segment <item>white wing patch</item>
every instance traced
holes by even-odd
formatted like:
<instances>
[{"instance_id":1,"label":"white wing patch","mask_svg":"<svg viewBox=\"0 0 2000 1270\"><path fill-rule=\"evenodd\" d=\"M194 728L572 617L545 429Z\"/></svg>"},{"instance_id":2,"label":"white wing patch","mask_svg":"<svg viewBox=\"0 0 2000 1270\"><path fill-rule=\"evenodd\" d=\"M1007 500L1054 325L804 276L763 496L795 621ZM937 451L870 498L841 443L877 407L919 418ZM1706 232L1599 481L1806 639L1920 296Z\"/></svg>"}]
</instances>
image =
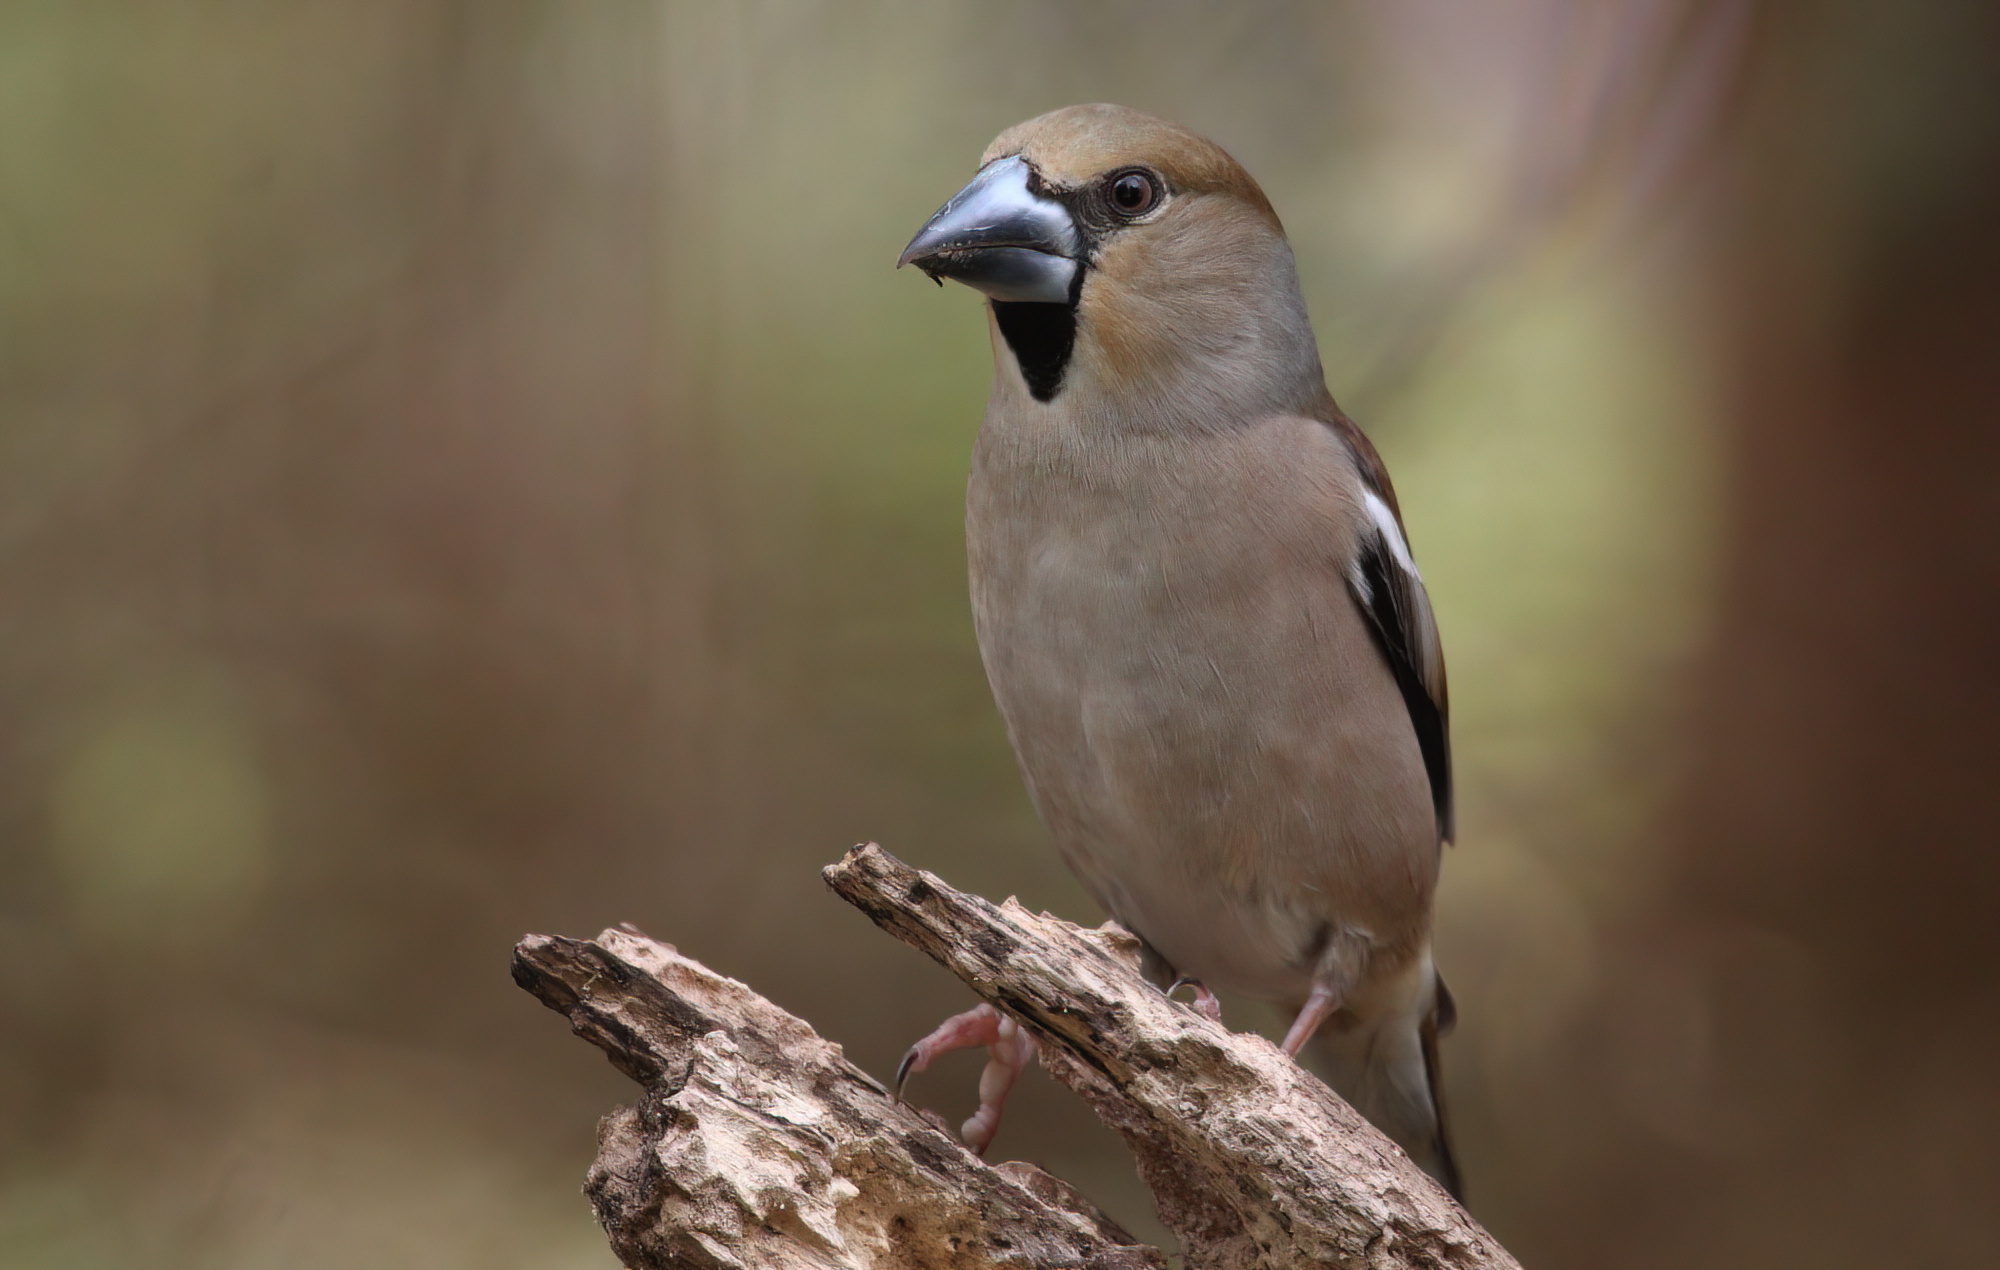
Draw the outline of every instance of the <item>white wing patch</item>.
<instances>
[{"instance_id":1,"label":"white wing patch","mask_svg":"<svg viewBox=\"0 0 2000 1270\"><path fill-rule=\"evenodd\" d=\"M1444 664L1429 598L1399 524L1384 495L1365 487L1360 495L1373 532L1363 531L1349 566L1350 585L1377 634L1404 697L1430 779L1441 839L1449 841L1454 833Z\"/></svg>"},{"instance_id":2,"label":"white wing patch","mask_svg":"<svg viewBox=\"0 0 2000 1270\"><path fill-rule=\"evenodd\" d=\"M1373 491L1364 489L1363 494L1364 505L1374 525L1379 532L1397 564L1413 577L1421 580L1421 576L1397 519L1383 498Z\"/></svg>"}]
</instances>

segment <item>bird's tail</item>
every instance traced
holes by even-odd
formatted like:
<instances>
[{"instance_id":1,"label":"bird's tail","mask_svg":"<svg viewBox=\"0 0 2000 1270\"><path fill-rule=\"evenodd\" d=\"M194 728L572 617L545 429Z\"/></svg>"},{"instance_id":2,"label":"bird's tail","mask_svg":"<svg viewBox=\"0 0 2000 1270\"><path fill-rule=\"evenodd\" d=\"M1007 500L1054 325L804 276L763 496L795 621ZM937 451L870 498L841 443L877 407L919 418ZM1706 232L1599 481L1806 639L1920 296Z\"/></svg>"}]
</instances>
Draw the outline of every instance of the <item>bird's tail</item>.
<instances>
[{"instance_id":1,"label":"bird's tail","mask_svg":"<svg viewBox=\"0 0 2000 1270\"><path fill-rule=\"evenodd\" d=\"M1455 1007L1442 979L1431 970L1429 990L1422 994L1421 1008L1414 1011L1387 1010L1362 1019L1341 1011L1314 1038L1307 1051L1315 1070L1360 1113L1404 1149L1419 1166L1463 1202L1462 1184L1451 1146L1442 1093L1438 1041L1455 1023Z\"/></svg>"}]
</instances>

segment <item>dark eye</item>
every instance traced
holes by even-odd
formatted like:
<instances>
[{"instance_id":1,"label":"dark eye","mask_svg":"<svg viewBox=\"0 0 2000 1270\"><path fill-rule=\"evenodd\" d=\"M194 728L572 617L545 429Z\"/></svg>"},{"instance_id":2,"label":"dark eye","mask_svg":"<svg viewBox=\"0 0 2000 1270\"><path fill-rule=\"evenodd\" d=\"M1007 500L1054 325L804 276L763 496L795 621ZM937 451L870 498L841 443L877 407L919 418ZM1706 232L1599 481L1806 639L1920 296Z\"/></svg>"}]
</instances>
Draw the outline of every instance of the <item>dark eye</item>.
<instances>
[{"instance_id":1,"label":"dark eye","mask_svg":"<svg viewBox=\"0 0 2000 1270\"><path fill-rule=\"evenodd\" d=\"M1139 170L1131 170L1113 176L1108 182L1108 197L1113 210L1123 217L1136 217L1151 210L1160 202L1161 192L1159 181L1152 174Z\"/></svg>"}]
</instances>

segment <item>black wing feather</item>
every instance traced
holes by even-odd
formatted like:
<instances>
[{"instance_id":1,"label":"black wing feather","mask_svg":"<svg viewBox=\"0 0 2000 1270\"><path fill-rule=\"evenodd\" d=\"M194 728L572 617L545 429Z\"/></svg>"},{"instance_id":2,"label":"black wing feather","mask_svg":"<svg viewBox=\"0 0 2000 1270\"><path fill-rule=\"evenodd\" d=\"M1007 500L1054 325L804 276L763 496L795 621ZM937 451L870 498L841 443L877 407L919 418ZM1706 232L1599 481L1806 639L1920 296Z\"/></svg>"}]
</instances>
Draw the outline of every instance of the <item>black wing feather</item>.
<instances>
[{"instance_id":1,"label":"black wing feather","mask_svg":"<svg viewBox=\"0 0 2000 1270\"><path fill-rule=\"evenodd\" d=\"M1372 528L1364 533L1353 579L1354 588L1388 660L1412 721L1430 781L1440 840L1451 842L1455 832L1451 763L1442 661L1428 599L1420 580L1402 567L1380 531Z\"/></svg>"}]
</instances>

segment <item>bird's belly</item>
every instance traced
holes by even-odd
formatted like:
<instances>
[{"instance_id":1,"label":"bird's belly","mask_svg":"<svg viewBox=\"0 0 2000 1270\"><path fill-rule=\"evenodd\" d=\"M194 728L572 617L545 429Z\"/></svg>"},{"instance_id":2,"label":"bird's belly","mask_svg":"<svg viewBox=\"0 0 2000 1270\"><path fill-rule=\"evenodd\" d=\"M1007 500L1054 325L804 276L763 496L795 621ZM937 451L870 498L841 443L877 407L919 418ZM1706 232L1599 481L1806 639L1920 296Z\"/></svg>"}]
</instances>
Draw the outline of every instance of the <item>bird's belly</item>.
<instances>
[{"instance_id":1,"label":"bird's belly","mask_svg":"<svg viewBox=\"0 0 2000 1270\"><path fill-rule=\"evenodd\" d=\"M1370 947L1405 950L1423 938L1436 876L1438 844L1427 776L1399 690L1334 567L1302 562L1280 544L1219 552L1214 535L1132 536L1110 523L1071 519L1010 540L973 543L975 616L989 676L1039 812L1063 856L1098 900L1181 970L1219 986L1274 999L1297 998L1309 988L1314 958L1333 933L1359 937Z\"/></svg>"}]
</instances>

